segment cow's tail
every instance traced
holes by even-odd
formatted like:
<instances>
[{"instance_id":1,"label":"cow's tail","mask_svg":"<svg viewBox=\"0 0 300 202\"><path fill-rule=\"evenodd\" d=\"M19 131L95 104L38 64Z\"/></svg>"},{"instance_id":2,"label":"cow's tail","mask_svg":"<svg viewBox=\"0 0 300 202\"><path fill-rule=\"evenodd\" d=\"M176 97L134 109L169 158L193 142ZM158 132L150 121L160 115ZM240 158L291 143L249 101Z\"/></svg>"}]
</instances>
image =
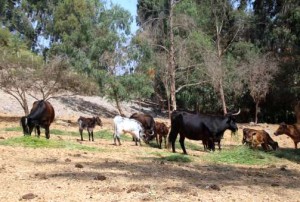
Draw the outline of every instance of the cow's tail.
<instances>
[{"instance_id":1,"label":"cow's tail","mask_svg":"<svg viewBox=\"0 0 300 202\"><path fill-rule=\"evenodd\" d=\"M168 144L167 148L169 149L171 145L171 144L175 142L178 134L179 132L179 128L183 120L182 114L175 114L175 116L172 112L171 121L171 129L168 136L168 141L167 146Z\"/></svg>"}]
</instances>

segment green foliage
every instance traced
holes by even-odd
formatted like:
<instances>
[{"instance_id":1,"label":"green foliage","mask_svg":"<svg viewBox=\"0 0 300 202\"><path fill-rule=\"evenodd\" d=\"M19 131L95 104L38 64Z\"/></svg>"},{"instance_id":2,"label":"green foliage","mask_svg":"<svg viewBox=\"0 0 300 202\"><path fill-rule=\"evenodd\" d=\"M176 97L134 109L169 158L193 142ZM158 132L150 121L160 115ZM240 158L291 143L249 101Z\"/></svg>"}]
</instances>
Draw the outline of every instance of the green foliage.
<instances>
[{"instance_id":1,"label":"green foliage","mask_svg":"<svg viewBox=\"0 0 300 202\"><path fill-rule=\"evenodd\" d=\"M185 155L179 154L174 154L164 157L160 158L163 160L175 162L179 162L188 163L192 161L190 157Z\"/></svg>"},{"instance_id":2,"label":"green foliage","mask_svg":"<svg viewBox=\"0 0 300 202\"><path fill-rule=\"evenodd\" d=\"M17 127L15 127L5 128L4 130L9 132L14 131L23 131L21 126Z\"/></svg>"},{"instance_id":3,"label":"green foliage","mask_svg":"<svg viewBox=\"0 0 300 202\"><path fill-rule=\"evenodd\" d=\"M211 161L217 163L239 164L252 165L262 165L269 164L270 162L274 163L277 159L272 156L272 153L268 153L260 150L255 150L248 148L250 147L242 146L236 146L238 147L231 148L228 150L223 149L221 152L217 152L211 153L205 158L209 161Z\"/></svg>"},{"instance_id":4,"label":"green foliage","mask_svg":"<svg viewBox=\"0 0 300 202\"><path fill-rule=\"evenodd\" d=\"M23 136L21 137L11 138L4 140L0 142L0 145L11 146L19 146L33 148L60 148L72 150L77 150L92 151L96 151L98 152L103 150L95 147L85 146L78 143L72 143L68 141L56 140L49 140L44 138L40 138L29 136Z\"/></svg>"}]
</instances>

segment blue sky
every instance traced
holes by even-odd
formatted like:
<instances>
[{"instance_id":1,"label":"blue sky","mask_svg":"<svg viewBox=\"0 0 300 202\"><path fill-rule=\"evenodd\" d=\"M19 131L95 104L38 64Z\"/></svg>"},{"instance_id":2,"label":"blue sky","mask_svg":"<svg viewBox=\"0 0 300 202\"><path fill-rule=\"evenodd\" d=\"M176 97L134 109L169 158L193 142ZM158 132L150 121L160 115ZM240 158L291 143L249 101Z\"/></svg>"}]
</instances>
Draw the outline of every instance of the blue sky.
<instances>
[{"instance_id":1,"label":"blue sky","mask_svg":"<svg viewBox=\"0 0 300 202\"><path fill-rule=\"evenodd\" d=\"M130 12L132 16L134 21L133 22L131 26L131 32L134 34L138 28L136 25L136 21L135 21L137 13L137 0L109 0L114 4L118 4Z\"/></svg>"}]
</instances>

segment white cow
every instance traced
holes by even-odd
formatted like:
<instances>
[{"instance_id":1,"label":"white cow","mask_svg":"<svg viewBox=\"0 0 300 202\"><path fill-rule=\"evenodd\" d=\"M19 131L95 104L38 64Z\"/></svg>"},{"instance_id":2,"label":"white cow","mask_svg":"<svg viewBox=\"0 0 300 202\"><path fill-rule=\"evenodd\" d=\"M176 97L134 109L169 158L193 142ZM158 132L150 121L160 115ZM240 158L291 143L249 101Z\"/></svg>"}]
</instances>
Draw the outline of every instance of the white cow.
<instances>
[{"instance_id":1,"label":"white cow","mask_svg":"<svg viewBox=\"0 0 300 202\"><path fill-rule=\"evenodd\" d=\"M116 146L116 138L118 141L119 145L121 145L120 140L120 136L121 134L130 133L133 137L135 140L136 146L138 141L141 146L141 139L143 139L144 141L145 135L144 130L140 122L137 121L133 119L131 119L117 115L113 120L114 124L114 143Z\"/></svg>"}]
</instances>

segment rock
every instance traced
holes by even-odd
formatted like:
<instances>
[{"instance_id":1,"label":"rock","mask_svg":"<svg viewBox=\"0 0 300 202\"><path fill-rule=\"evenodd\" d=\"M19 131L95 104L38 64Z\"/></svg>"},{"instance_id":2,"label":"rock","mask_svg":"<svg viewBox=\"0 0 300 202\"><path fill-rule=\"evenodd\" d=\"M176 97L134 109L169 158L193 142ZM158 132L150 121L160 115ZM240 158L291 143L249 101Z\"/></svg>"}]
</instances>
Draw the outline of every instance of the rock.
<instances>
[{"instance_id":1,"label":"rock","mask_svg":"<svg viewBox=\"0 0 300 202\"><path fill-rule=\"evenodd\" d=\"M219 191L221 190L219 186L215 184L210 185L206 186L206 189L211 189Z\"/></svg>"},{"instance_id":2,"label":"rock","mask_svg":"<svg viewBox=\"0 0 300 202\"><path fill-rule=\"evenodd\" d=\"M275 186L279 186L279 183L273 183L270 185L274 187Z\"/></svg>"},{"instance_id":3,"label":"rock","mask_svg":"<svg viewBox=\"0 0 300 202\"><path fill-rule=\"evenodd\" d=\"M102 181L106 180L106 177L102 175L98 174L100 175L97 175L94 179L94 180L98 180Z\"/></svg>"},{"instance_id":4,"label":"rock","mask_svg":"<svg viewBox=\"0 0 300 202\"><path fill-rule=\"evenodd\" d=\"M280 168L281 171L286 171L287 169L286 170L287 166L286 165L282 165Z\"/></svg>"},{"instance_id":5,"label":"rock","mask_svg":"<svg viewBox=\"0 0 300 202\"><path fill-rule=\"evenodd\" d=\"M29 199L34 199L34 198L38 196L33 194L33 193L29 193L24 195L23 194L22 199L31 200Z\"/></svg>"},{"instance_id":6,"label":"rock","mask_svg":"<svg viewBox=\"0 0 300 202\"><path fill-rule=\"evenodd\" d=\"M65 162L71 162L71 159L67 158L66 157Z\"/></svg>"},{"instance_id":7,"label":"rock","mask_svg":"<svg viewBox=\"0 0 300 202\"><path fill-rule=\"evenodd\" d=\"M79 168L83 168L83 165L78 163L74 165L76 166L74 167Z\"/></svg>"}]
</instances>

